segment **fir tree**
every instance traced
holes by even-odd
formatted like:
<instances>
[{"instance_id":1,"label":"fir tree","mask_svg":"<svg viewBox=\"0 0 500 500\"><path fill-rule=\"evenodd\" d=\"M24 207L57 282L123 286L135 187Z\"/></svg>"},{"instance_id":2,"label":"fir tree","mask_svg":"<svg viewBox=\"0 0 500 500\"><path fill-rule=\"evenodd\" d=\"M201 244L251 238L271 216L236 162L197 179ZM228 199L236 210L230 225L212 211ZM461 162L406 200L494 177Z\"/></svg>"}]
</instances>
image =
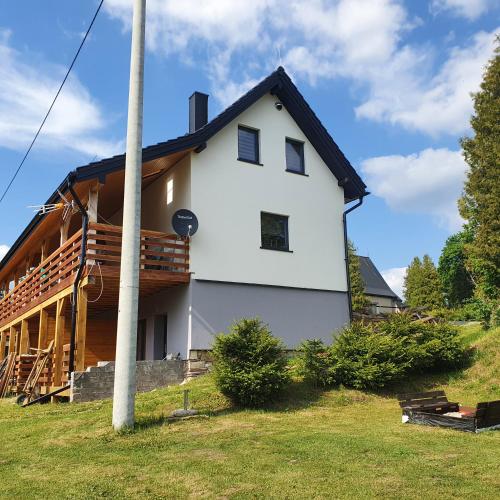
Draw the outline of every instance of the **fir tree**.
<instances>
[{"instance_id":1,"label":"fir tree","mask_svg":"<svg viewBox=\"0 0 500 500\"><path fill-rule=\"evenodd\" d=\"M354 312L361 312L369 306L370 302L364 292L364 284L361 275L359 258L356 254L356 249L353 243L349 239L348 243L349 261L349 272L351 288L352 307Z\"/></svg>"},{"instance_id":2,"label":"fir tree","mask_svg":"<svg viewBox=\"0 0 500 500\"><path fill-rule=\"evenodd\" d=\"M422 272L422 263L419 257L414 257L407 269L405 274L403 292L405 301L409 307L418 307L422 305L422 300L420 293L422 288L421 284Z\"/></svg>"},{"instance_id":3,"label":"fir tree","mask_svg":"<svg viewBox=\"0 0 500 500\"><path fill-rule=\"evenodd\" d=\"M472 297L474 290L474 286L469 272L466 268L466 264L465 245L471 242L472 236L469 231L465 230L449 237L446 242L439 259L438 272L446 302L449 307L457 307L463 304L466 299Z\"/></svg>"},{"instance_id":4,"label":"fir tree","mask_svg":"<svg viewBox=\"0 0 500 500\"><path fill-rule=\"evenodd\" d=\"M464 188L464 193L459 202L460 213L467 222L467 227L473 234L472 242L465 245L467 265L473 276L476 287L475 291L478 298L498 299L500 283L500 139L500 47L498 38L494 57L487 66L480 91L473 95L475 113L471 119L471 125L474 133L473 137L463 138L461 142L465 159L470 168Z\"/></svg>"},{"instance_id":5,"label":"fir tree","mask_svg":"<svg viewBox=\"0 0 500 500\"><path fill-rule=\"evenodd\" d=\"M407 269L404 281L404 294L406 302L410 307L424 307L429 309L442 307L444 303L440 280L436 268L428 255L424 255L422 261L416 256Z\"/></svg>"}]
</instances>

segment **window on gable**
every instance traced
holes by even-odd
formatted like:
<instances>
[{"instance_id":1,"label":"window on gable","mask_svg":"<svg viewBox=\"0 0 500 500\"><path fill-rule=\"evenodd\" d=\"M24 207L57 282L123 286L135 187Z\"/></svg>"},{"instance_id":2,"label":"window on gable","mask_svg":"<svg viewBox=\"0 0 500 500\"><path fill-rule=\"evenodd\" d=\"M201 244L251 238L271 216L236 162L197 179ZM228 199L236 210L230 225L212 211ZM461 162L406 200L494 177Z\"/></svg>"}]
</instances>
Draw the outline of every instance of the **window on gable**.
<instances>
[{"instance_id":1,"label":"window on gable","mask_svg":"<svg viewBox=\"0 0 500 500\"><path fill-rule=\"evenodd\" d=\"M273 214L265 212L261 212L261 248L265 249L285 251L289 251L288 220L288 216Z\"/></svg>"},{"instance_id":2,"label":"window on gable","mask_svg":"<svg viewBox=\"0 0 500 500\"><path fill-rule=\"evenodd\" d=\"M259 164L259 131L257 130L242 126L238 126L238 160Z\"/></svg>"},{"instance_id":3,"label":"window on gable","mask_svg":"<svg viewBox=\"0 0 500 500\"><path fill-rule=\"evenodd\" d=\"M302 142L286 138L286 170L290 172L303 174L305 173L304 164L304 143Z\"/></svg>"},{"instance_id":4,"label":"window on gable","mask_svg":"<svg viewBox=\"0 0 500 500\"><path fill-rule=\"evenodd\" d=\"M169 179L167 183L167 205L171 204L173 202L174 186L174 181L173 179Z\"/></svg>"}]
</instances>

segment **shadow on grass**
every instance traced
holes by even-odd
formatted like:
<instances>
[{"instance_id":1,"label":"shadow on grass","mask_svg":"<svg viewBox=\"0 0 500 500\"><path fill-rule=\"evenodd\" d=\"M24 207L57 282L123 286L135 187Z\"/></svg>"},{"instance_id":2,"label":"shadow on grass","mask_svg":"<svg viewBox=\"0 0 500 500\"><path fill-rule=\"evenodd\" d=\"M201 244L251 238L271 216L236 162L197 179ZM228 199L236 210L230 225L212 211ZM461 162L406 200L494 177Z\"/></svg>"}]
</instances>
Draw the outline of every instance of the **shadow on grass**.
<instances>
[{"instance_id":1,"label":"shadow on grass","mask_svg":"<svg viewBox=\"0 0 500 500\"><path fill-rule=\"evenodd\" d=\"M449 385L453 382L464 378L466 369L470 368L477 360L480 353L474 348L469 348L460 366L453 369L438 371L431 371L424 373L416 373L407 375L404 379L394 383L387 387L374 392L383 397L397 397L398 394L409 393L426 392L444 386Z\"/></svg>"},{"instance_id":2,"label":"shadow on grass","mask_svg":"<svg viewBox=\"0 0 500 500\"><path fill-rule=\"evenodd\" d=\"M289 412L307 408L319 400L324 392L324 390L314 387L308 383L298 380L293 380L286 388L281 395L269 404L265 406L253 408L247 408L235 406L228 402L226 406L218 408L210 408L204 405L202 400L197 404L193 400L193 405L199 412L198 416L177 419L165 414L155 415L142 415L137 417L135 428L132 432L140 432L155 427L159 427L165 425L175 425L188 420L196 420L206 418L215 418L247 411L272 412Z\"/></svg>"}]
</instances>

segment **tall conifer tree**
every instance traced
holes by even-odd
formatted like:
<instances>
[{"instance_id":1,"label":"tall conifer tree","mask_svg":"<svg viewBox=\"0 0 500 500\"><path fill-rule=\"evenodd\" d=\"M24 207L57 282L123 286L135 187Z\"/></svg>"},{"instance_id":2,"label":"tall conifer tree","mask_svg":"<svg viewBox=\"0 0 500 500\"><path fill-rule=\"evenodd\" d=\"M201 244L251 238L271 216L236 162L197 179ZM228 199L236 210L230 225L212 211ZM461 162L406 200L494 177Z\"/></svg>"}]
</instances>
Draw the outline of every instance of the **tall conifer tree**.
<instances>
[{"instance_id":1,"label":"tall conifer tree","mask_svg":"<svg viewBox=\"0 0 500 500\"><path fill-rule=\"evenodd\" d=\"M473 95L475 113L471 119L471 125L474 133L472 137L463 138L461 142L465 159L470 168L464 188L464 193L459 202L460 213L467 222L468 229L473 232L473 241L465 246L468 268L473 276L476 286L476 295L481 298L498 300L500 284L500 39L497 37L497 45L494 56L487 66L480 91Z\"/></svg>"},{"instance_id":2,"label":"tall conifer tree","mask_svg":"<svg viewBox=\"0 0 500 500\"><path fill-rule=\"evenodd\" d=\"M349 264L349 272L350 280L353 311L357 312L361 312L369 306L370 302L364 292L364 284L361 275L359 258L356 254L356 249L352 241L348 240Z\"/></svg>"},{"instance_id":3,"label":"tall conifer tree","mask_svg":"<svg viewBox=\"0 0 500 500\"><path fill-rule=\"evenodd\" d=\"M444 303L440 279L436 269L431 259L428 255L424 255L422 261L416 256L407 269L404 281L404 294L407 305L411 307L424 307L429 309L442 307Z\"/></svg>"}]
</instances>

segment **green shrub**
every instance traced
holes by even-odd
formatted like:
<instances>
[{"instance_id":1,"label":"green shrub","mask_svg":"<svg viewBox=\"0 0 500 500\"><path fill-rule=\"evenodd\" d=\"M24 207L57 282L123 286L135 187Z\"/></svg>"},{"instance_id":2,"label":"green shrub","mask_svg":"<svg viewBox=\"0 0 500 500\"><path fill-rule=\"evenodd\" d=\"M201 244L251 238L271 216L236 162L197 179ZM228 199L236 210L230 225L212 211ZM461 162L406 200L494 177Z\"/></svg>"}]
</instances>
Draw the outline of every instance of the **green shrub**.
<instances>
[{"instance_id":1,"label":"green shrub","mask_svg":"<svg viewBox=\"0 0 500 500\"><path fill-rule=\"evenodd\" d=\"M360 389L375 389L383 387L398 379L404 374L407 367L407 362L404 355L403 342L388 335L382 335L370 325L366 325L360 322L356 322L344 329L330 348L332 366L331 367L331 379L334 384Z\"/></svg>"},{"instance_id":2,"label":"green shrub","mask_svg":"<svg viewBox=\"0 0 500 500\"><path fill-rule=\"evenodd\" d=\"M453 315L453 320L466 321L480 321L485 326L489 326L493 308L491 304L478 298L472 298L464 302L464 303L461 307L454 310Z\"/></svg>"},{"instance_id":3,"label":"green shrub","mask_svg":"<svg viewBox=\"0 0 500 500\"><path fill-rule=\"evenodd\" d=\"M299 357L299 374L303 376L304 380L318 387L325 387L332 384L330 369L331 361L329 358L329 352L328 348L322 340L316 339L311 339L303 342L299 347L300 356Z\"/></svg>"},{"instance_id":4,"label":"green shrub","mask_svg":"<svg viewBox=\"0 0 500 500\"><path fill-rule=\"evenodd\" d=\"M376 326L377 331L402 341L405 357L409 372L437 371L455 368L463 364L467 356L462 345L458 339L458 329L446 323L433 324L414 321L407 314L393 314L385 321Z\"/></svg>"},{"instance_id":5,"label":"green shrub","mask_svg":"<svg viewBox=\"0 0 500 500\"><path fill-rule=\"evenodd\" d=\"M445 323L433 324L412 321L408 314L392 314L384 321L373 324L365 324L361 322L355 322L343 329L338 337L331 346L311 342L302 344L307 345L307 349L301 348L301 362L305 378L319 385L342 385L358 389L380 389L400 380L409 375L426 371L438 371L452 369L464 364L468 353L459 341L457 329Z\"/></svg>"},{"instance_id":6,"label":"green shrub","mask_svg":"<svg viewBox=\"0 0 500 500\"><path fill-rule=\"evenodd\" d=\"M281 341L273 336L268 328L259 319L242 319L232 325L229 334L217 334L213 348L215 381L220 391L238 405L248 407L256 407L264 405L279 393L289 381L289 374L287 368L287 361Z\"/></svg>"}]
</instances>

